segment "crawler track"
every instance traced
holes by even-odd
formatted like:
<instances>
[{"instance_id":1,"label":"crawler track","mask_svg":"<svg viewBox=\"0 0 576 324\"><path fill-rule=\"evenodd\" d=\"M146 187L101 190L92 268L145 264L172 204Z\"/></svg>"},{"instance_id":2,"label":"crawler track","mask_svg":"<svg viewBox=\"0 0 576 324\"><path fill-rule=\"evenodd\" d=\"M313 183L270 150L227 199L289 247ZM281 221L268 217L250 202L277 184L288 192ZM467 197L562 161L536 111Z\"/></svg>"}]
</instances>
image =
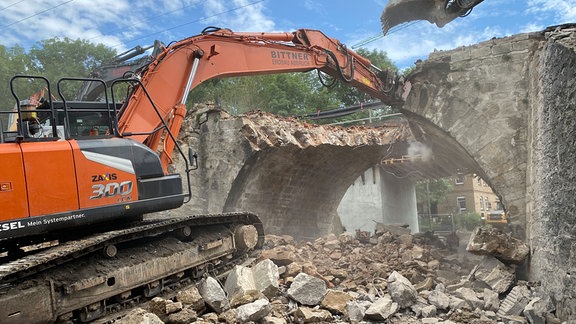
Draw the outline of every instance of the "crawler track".
<instances>
[{"instance_id":1,"label":"crawler track","mask_svg":"<svg viewBox=\"0 0 576 324\"><path fill-rule=\"evenodd\" d=\"M162 292L172 286L191 282L209 271L221 272L242 261L251 252L260 249L264 241L262 225L255 215L246 213L203 215L161 220L148 220L140 226L93 235L87 238L66 243L0 266L0 306L0 323L66 323L89 322L111 312L139 302ZM112 245L118 248L117 256L110 258L98 252ZM185 239L179 240L173 235L183 228L187 228Z\"/></svg>"}]
</instances>

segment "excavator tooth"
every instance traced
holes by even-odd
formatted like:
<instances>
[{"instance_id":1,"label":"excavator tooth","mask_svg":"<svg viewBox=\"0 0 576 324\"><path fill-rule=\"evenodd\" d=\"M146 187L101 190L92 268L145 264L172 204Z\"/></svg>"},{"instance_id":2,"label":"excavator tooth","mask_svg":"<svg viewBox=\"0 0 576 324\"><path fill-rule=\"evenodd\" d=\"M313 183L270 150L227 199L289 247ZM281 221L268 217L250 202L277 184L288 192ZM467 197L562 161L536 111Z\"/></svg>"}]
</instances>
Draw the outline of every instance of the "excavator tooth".
<instances>
[{"instance_id":1,"label":"excavator tooth","mask_svg":"<svg viewBox=\"0 0 576 324\"><path fill-rule=\"evenodd\" d=\"M467 15L473 7L484 0L389 0L387 5L381 16L382 29L384 36L392 28L403 23L416 20L426 20L440 27L442 27L453 20L458 17Z\"/></svg>"}]
</instances>

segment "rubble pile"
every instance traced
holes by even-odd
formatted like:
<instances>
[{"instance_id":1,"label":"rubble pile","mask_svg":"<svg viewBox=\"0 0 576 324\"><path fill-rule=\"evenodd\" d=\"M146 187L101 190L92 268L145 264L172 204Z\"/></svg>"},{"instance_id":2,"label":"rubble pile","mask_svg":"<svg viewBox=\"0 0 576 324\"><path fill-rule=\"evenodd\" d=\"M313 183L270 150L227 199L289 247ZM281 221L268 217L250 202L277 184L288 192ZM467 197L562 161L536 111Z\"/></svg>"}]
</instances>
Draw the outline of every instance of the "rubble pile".
<instances>
[{"instance_id":1,"label":"rubble pile","mask_svg":"<svg viewBox=\"0 0 576 324\"><path fill-rule=\"evenodd\" d=\"M477 264L470 263L460 255L452 253L440 239L430 233L411 235L406 229L396 226L385 226L380 224L374 234L368 235L364 232L354 234L329 235L311 242L297 243L289 236L267 236L266 247L257 261L251 267L235 266L223 283L211 277L204 278L196 286L180 292L171 299L153 298L147 310L137 309L116 323L250 323L369 323L373 322L406 323L561 323L554 315L554 308L549 297L540 292L538 285L516 279L516 268L527 255L526 245L491 229L481 228L472 233L467 249L485 255L477 258ZM499 253L491 254L489 249L494 249Z\"/></svg>"}]
</instances>

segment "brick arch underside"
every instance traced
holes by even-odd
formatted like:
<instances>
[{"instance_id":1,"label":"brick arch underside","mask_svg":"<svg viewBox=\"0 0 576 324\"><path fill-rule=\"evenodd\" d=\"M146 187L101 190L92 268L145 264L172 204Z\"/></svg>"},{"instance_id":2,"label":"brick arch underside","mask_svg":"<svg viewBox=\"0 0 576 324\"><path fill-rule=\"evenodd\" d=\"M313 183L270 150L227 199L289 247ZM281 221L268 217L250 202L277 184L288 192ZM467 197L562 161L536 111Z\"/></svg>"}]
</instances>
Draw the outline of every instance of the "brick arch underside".
<instances>
[{"instance_id":1,"label":"brick arch underside","mask_svg":"<svg viewBox=\"0 0 576 324\"><path fill-rule=\"evenodd\" d=\"M299 239L316 238L331 231L337 208L348 187L367 169L379 163L381 159L391 152L390 146L370 145L356 147L327 145L303 148L293 146L267 149L251 156L244 165L233 183L223 211L250 211L256 213L263 222L266 233L281 235L287 234ZM402 144L395 144L397 149Z\"/></svg>"}]
</instances>

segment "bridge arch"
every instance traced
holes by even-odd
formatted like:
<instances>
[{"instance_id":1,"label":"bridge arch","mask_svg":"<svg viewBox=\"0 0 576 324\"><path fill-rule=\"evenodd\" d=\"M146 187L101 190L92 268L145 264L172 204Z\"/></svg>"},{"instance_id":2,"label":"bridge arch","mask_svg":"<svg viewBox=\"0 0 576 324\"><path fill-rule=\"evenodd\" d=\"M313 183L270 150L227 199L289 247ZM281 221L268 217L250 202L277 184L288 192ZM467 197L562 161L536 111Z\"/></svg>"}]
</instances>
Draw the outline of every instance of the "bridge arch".
<instances>
[{"instance_id":1,"label":"bridge arch","mask_svg":"<svg viewBox=\"0 0 576 324\"><path fill-rule=\"evenodd\" d=\"M437 147L438 155L448 155L454 158L463 158L459 162L468 171L481 175L500 196L515 224L522 224L517 236L526 237L526 202L527 188L526 181L529 141L529 122L533 107L537 102L537 56L544 40L543 33L517 35L501 39L495 39L472 46L464 47L449 51L438 51L431 54L428 60L419 63L411 76L412 88L403 108L417 137L421 140Z\"/></svg>"}]
</instances>

